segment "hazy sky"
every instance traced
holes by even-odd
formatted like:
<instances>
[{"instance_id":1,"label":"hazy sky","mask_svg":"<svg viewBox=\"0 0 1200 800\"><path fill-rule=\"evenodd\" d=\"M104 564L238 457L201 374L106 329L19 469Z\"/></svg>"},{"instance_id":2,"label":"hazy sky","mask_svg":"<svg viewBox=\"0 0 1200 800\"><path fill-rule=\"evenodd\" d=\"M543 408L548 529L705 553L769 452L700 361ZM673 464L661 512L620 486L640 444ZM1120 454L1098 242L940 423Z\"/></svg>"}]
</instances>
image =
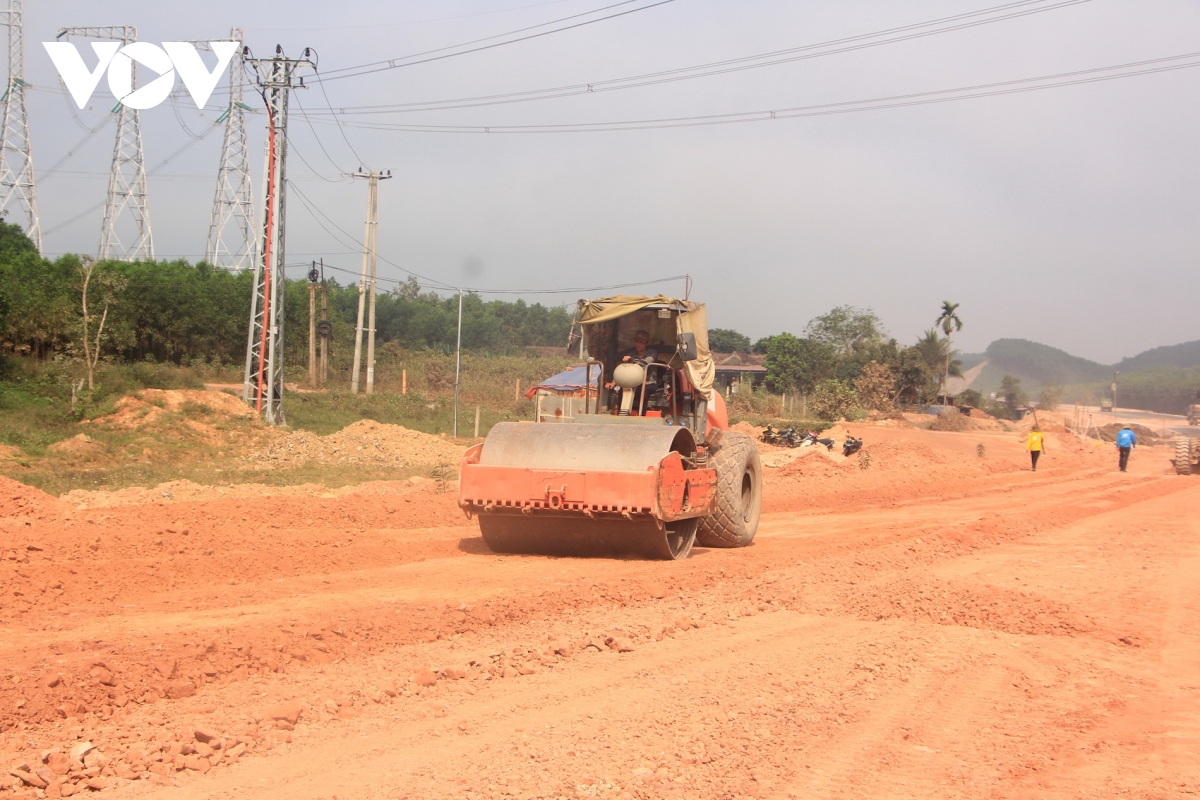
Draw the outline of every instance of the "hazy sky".
<instances>
[{"instance_id":1,"label":"hazy sky","mask_svg":"<svg viewBox=\"0 0 1200 800\"><path fill-rule=\"evenodd\" d=\"M598 286L691 273L694 298L708 302L710 324L757 336L802 329L810 318L840 304L872 307L895 337L910 342L931 325L944 298L959 302L965 326L955 345L976 352L1000 336L1030 338L1103 362L1200 336L1200 111L1197 68L1041 91L903 108L742 124L578 133L446 133L363 129L356 124L496 126L603 122L701 116L842 102L1063 73L1196 52L1200 4L1181 0L1092 0L993 24L787 64L657 85L533 102L346 118L343 130L329 124L325 97L317 87L296 94L312 125L293 107L289 178L352 238L330 236L293 193L288 202L288 261L316 259L357 271L366 197L365 183L341 177L362 164L396 176L380 185L380 257L447 284L496 289ZM239 25L256 55L316 49L322 72L449 46L601 8L620 0L530 0L387 2L92 2L26 0L26 76L46 252L96 252L102 211L67 220L104 200L114 126L87 137L114 102L103 80L90 108L75 118L41 43L69 25L135 24L144 42L221 37ZM674 0L658 7L509 46L325 84L333 107L451 99L605 81L814 44L1000 5L1001 0L825 0ZM187 97L142 113L154 239L158 258L203 256L221 141L217 118L223 83L202 114ZM249 120L255 195L260 192L264 114ZM206 130L209 134L162 167L159 163ZM547 303L573 302L577 295L527 296ZM383 280L404 277L398 268L380 263ZM682 294L682 281L649 289ZM656 2L640 0L607 13ZM70 152L56 174L44 174Z\"/></svg>"}]
</instances>

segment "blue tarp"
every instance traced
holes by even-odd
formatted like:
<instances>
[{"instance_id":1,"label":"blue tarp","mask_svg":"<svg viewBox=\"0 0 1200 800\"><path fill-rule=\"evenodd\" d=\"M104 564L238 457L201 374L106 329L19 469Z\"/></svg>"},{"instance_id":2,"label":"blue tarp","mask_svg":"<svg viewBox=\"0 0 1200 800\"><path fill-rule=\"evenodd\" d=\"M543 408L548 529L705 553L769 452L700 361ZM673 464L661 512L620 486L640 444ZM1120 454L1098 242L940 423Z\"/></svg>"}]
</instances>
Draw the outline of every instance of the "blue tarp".
<instances>
[{"instance_id":1,"label":"blue tarp","mask_svg":"<svg viewBox=\"0 0 1200 800\"><path fill-rule=\"evenodd\" d=\"M531 398L536 390L542 388L560 391L578 391L584 389L587 378L587 365L579 365L543 381L530 389L526 396ZM594 364L591 369L592 375L592 389L598 389L603 368L600 364Z\"/></svg>"}]
</instances>

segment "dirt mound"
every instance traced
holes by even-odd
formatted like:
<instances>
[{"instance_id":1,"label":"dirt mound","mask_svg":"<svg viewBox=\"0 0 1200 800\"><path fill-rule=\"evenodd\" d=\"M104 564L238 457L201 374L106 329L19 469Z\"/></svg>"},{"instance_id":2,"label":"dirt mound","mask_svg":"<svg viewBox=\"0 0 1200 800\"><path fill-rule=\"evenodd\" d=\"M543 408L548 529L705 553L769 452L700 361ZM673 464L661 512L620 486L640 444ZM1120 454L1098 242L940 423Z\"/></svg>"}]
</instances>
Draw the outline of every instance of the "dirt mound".
<instances>
[{"instance_id":1,"label":"dirt mound","mask_svg":"<svg viewBox=\"0 0 1200 800\"><path fill-rule=\"evenodd\" d=\"M86 434L81 433L75 436L53 444L47 448L50 452L69 454L84 454L97 452L103 448L103 444L96 441Z\"/></svg>"},{"instance_id":2,"label":"dirt mound","mask_svg":"<svg viewBox=\"0 0 1200 800\"><path fill-rule=\"evenodd\" d=\"M444 463L456 466L461 459L464 448L442 437L414 431L398 425L383 424L372 420L360 420L335 433L323 437L307 431L297 431L275 440L263 451L248 458L270 464L291 464L310 461L326 464L388 464L398 466Z\"/></svg>"},{"instance_id":3,"label":"dirt mound","mask_svg":"<svg viewBox=\"0 0 1200 800\"><path fill-rule=\"evenodd\" d=\"M912 423L898 410L893 409L884 411L877 410L873 410L868 413L866 420L859 423L879 427L886 427L909 428L913 427Z\"/></svg>"},{"instance_id":4,"label":"dirt mound","mask_svg":"<svg viewBox=\"0 0 1200 800\"><path fill-rule=\"evenodd\" d=\"M931 465L943 465L961 463L968 460L965 456L952 452L935 449L923 443L910 441L892 440L869 445L864 447L870 454L870 464L872 469L884 468L906 470L918 469Z\"/></svg>"},{"instance_id":5,"label":"dirt mound","mask_svg":"<svg viewBox=\"0 0 1200 800\"><path fill-rule=\"evenodd\" d=\"M0 459L11 459L20 458L23 454L21 449L17 447L0 443Z\"/></svg>"},{"instance_id":6,"label":"dirt mound","mask_svg":"<svg viewBox=\"0 0 1200 800\"><path fill-rule=\"evenodd\" d=\"M0 475L0 518L33 517L39 518L60 512L62 508L58 500L47 493Z\"/></svg>"},{"instance_id":7,"label":"dirt mound","mask_svg":"<svg viewBox=\"0 0 1200 800\"><path fill-rule=\"evenodd\" d=\"M776 474L784 476L801 476L807 478L824 478L844 475L848 469L853 469L853 464L841 463L836 463L829 456L815 448L811 447L798 451L794 450L789 452L800 453L796 457L791 459L786 465L782 466Z\"/></svg>"},{"instance_id":8,"label":"dirt mound","mask_svg":"<svg viewBox=\"0 0 1200 800\"><path fill-rule=\"evenodd\" d=\"M157 422L168 412L181 412L198 416L219 416L249 418L254 416L254 411L239 399L225 392L197 390L168 390L146 389L120 399L114 412L94 420L96 423L111 427L130 429L140 428Z\"/></svg>"},{"instance_id":9,"label":"dirt mound","mask_svg":"<svg viewBox=\"0 0 1200 800\"><path fill-rule=\"evenodd\" d=\"M1097 429L1102 440L1108 442L1115 442L1117 434L1125 427L1129 427L1134 433L1139 444L1149 444L1156 441L1159 437L1157 433L1148 427L1135 423L1131 423L1127 425L1118 423L1112 423Z\"/></svg>"},{"instance_id":10,"label":"dirt mound","mask_svg":"<svg viewBox=\"0 0 1200 800\"><path fill-rule=\"evenodd\" d=\"M929 428L930 430L955 432L967 430L972 427L969 419L963 415L955 408L950 407L945 409L934 419Z\"/></svg>"},{"instance_id":11,"label":"dirt mound","mask_svg":"<svg viewBox=\"0 0 1200 800\"><path fill-rule=\"evenodd\" d=\"M751 437L752 439L757 440L761 432L761 430L748 422L742 421L731 426L729 430L743 433Z\"/></svg>"}]
</instances>

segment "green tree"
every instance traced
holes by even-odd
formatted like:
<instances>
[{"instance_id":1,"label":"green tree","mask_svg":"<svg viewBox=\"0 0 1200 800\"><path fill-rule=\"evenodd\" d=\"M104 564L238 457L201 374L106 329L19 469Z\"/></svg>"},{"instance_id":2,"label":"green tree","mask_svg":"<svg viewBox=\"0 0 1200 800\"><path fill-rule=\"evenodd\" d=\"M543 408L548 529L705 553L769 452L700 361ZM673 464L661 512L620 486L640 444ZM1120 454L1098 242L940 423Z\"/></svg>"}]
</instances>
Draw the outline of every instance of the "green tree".
<instances>
[{"instance_id":1,"label":"green tree","mask_svg":"<svg viewBox=\"0 0 1200 800\"><path fill-rule=\"evenodd\" d=\"M951 337L952 331L961 331L963 324L955 312L960 304L945 300L942 304L941 312L934 325L939 325L946 336L947 344L946 350L945 369L942 382L943 392L950 376L950 367L953 351Z\"/></svg>"},{"instance_id":2,"label":"green tree","mask_svg":"<svg viewBox=\"0 0 1200 800\"><path fill-rule=\"evenodd\" d=\"M710 351L722 353L749 352L751 348L751 341L749 337L731 329L711 328L708 333Z\"/></svg>"},{"instance_id":3,"label":"green tree","mask_svg":"<svg viewBox=\"0 0 1200 800\"><path fill-rule=\"evenodd\" d=\"M1007 411L1010 418L1015 418L1018 410L1027 403L1027 397L1021 386L1020 379L1010 375L1005 375L1001 381L999 393L1004 407Z\"/></svg>"},{"instance_id":4,"label":"green tree","mask_svg":"<svg viewBox=\"0 0 1200 800\"><path fill-rule=\"evenodd\" d=\"M840 306L810 321L805 332L807 337L831 348L838 362L881 342L883 337L880 319L869 309L861 309L851 306Z\"/></svg>"},{"instance_id":5,"label":"green tree","mask_svg":"<svg viewBox=\"0 0 1200 800\"><path fill-rule=\"evenodd\" d=\"M1062 387L1054 384L1044 384L1041 388L1037 400L1038 409L1052 409L1060 403L1063 392Z\"/></svg>"},{"instance_id":6,"label":"green tree","mask_svg":"<svg viewBox=\"0 0 1200 800\"><path fill-rule=\"evenodd\" d=\"M827 346L808 338L800 338L788 333L783 333L768 338L764 363L767 370L766 382L771 391L809 393L818 382L830 376L834 360L832 350Z\"/></svg>"}]
</instances>

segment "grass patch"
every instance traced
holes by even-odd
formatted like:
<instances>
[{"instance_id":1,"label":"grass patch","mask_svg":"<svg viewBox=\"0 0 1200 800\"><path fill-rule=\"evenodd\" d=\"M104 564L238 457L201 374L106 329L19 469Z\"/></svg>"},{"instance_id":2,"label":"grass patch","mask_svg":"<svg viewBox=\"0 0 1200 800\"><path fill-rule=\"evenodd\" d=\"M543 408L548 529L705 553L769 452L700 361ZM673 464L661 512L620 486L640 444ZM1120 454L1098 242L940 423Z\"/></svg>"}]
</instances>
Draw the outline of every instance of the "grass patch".
<instances>
[{"instance_id":1,"label":"grass patch","mask_svg":"<svg viewBox=\"0 0 1200 800\"><path fill-rule=\"evenodd\" d=\"M371 419L384 424L394 424L433 435L452 434L454 418L453 396L430 396L412 391L405 395L381 391L371 395L354 395L347 392L325 392L303 393L293 392L285 396L285 415L290 428L313 431L319 435L328 435L362 419ZM523 400L517 404L510 400L506 407L496 408L481 405L480 435L484 437L496 422L532 419L534 403ZM473 434L475 405L460 399L459 422L459 438L468 438Z\"/></svg>"}]
</instances>

